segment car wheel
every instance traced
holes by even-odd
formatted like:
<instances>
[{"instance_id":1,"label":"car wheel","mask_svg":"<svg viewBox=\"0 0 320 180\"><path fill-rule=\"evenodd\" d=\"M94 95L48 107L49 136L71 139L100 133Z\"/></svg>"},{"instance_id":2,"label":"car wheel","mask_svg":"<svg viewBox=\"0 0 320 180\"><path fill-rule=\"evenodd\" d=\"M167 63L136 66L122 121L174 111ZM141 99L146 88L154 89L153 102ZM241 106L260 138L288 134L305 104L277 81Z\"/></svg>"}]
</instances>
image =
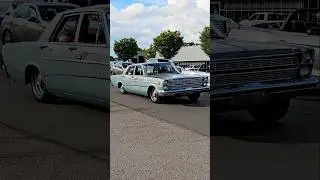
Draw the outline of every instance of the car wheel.
<instances>
[{"instance_id":1,"label":"car wheel","mask_svg":"<svg viewBox=\"0 0 320 180\"><path fill-rule=\"evenodd\" d=\"M155 103L159 103L161 99L158 94L156 88L151 88L149 91L149 96L152 102Z\"/></svg>"},{"instance_id":2,"label":"car wheel","mask_svg":"<svg viewBox=\"0 0 320 180\"><path fill-rule=\"evenodd\" d=\"M125 89L123 84L121 84L120 87L120 91L122 94L126 94L127 93Z\"/></svg>"},{"instance_id":3,"label":"car wheel","mask_svg":"<svg viewBox=\"0 0 320 180\"><path fill-rule=\"evenodd\" d=\"M193 102L197 102L200 97L200 93L194 93L188 96L189 100Z\"/></svg>"},{"instance_id":4,"label":"car wheel","mask_svg":"<svg viewBox=\"0 0 320 180\"><path fill-rule=\"evenodd\" d=\"M10 77L8 71L7 73L7 69L4 63L1 65L1 68L6 78L9 78Z\"/></svg>"},{"instance_id":5,"label":"car wheel","mask_svg":"<svg viewBox=\"0 0 320 180\"><path fill-rule=\"evenodd\" d=\"M269 101L265 103L257 105L255 105L249 108L249 112L254 119L261 125L266 126L274 125L275 124L285 116L287 112L290 105L290 99L282 99L280 100L275 100Z\"/></svg>"},{"instance_id":6,"label":"car wheel","mask_svg":"<svg viewBox=\"0 0 320 180\"><path fill-rule=\"evenodd\" d=\"M12 38L11 34L7 29L4 33L3 38L3 45L8 44L6 43L11 43L12 42Z\"/></svg>"},{"instance_id":7,"label":"car wheel","mask_svg":"<svg viewBox=\"0 0 320 180\"><path fill-rule=\"evenodd\" d=\"M40 102L47 103L52 101L53 100L53 96L51 96L49 92L48 92L42 77L41 73L37 72L31 75L31 85L33 94L36 100Z\"/></svg>"}]
</instances>

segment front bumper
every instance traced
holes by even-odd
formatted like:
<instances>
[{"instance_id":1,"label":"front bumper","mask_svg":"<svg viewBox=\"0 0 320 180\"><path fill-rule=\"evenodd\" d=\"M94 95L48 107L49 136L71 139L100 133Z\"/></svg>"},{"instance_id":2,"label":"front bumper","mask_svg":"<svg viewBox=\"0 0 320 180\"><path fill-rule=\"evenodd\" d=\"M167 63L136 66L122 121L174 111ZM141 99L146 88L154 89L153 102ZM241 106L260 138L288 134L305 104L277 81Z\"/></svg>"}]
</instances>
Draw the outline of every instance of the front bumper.
<instances>
[{"instance_id":1,"label":"front bumper","mask_svg":"<svg viewBox=\"0 0 320 180\"><path fill-rule=\"evenodd\" d=\"M164 97L182 96L187 96L192 94L195 93L208 92L210 89L210 87L208 86L200 88L190 88L175 90L159 90L157 91L159 96Z\"/></svg>"},{"instance_id":2,"label":"front bumper","mask_svg":"<svg viewBox=\"0 0 320 180\"><path fill-rule=\"evenodd\" d=\"M249 84L234 88L223 89L215 90L214 89L210 91L210 97L211 101L216 102L214 101L227 103L233 105L245 105L253 103L258 103L262 102L271 98L275 98L279 97L284 98L288 98L302 95L306 95L313 92L319 85L319 80L314 76L307 78L276 83L274 84Z\"/></svg>"}]
</instances>

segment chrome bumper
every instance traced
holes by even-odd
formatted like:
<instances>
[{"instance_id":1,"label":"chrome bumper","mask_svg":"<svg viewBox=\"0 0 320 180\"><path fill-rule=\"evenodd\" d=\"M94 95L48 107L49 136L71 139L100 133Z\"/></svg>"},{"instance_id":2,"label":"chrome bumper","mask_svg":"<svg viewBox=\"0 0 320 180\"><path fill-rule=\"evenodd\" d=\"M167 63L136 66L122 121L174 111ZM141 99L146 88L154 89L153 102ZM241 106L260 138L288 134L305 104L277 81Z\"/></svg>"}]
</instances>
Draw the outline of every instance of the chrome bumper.
<instances>
[{"instance_id":1,"label":"chrome bumper","mask_svg":"<svg viewBox=\"0 0 320 180\"><path fill-rule=\"evenodd\" d=\"M211 89L210 88L208 85L207 87L199 88L190 88L175 90L159 90L157 91L159 96L163 97L166 96L170 97L175 96L185 96L190 95L197 92L199 93L203 92L207 92Z\"/></svg>"},{"instance_id":2,"label":"chrome bumper","mask_svg":"<svg viewBox=\"0 0 320 180\"><path fill-rule=\"evenodd\" d=\"M288 97L288 98L302 95L306 95L315 91L318 85L319 88L319 79L313 76L313 77L276 83L274 84L249 84L241 86L242 87L214 90L210 90L210 98L214 103L214 101L226 103L234 105L245 105L253 103L258 103L266 100L270 98L281 97Z\"/></svg>"}]
</instances>

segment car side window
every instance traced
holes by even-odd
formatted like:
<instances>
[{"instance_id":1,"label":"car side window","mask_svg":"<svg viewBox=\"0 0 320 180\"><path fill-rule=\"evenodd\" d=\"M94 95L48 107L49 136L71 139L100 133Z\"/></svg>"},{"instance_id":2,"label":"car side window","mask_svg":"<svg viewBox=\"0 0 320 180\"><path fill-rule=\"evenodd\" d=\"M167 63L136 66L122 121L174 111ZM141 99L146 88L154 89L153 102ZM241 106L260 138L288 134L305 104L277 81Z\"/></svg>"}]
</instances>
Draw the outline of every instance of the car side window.
<instances>
[{"instance_id":1,"label":"car side window","mask_svg":"<svg viewBox=\"0 0 320 180\"><path fill-rule=\"evenodd\" d=\"M142 67L138 65L137 67L136 65L135 74L136 75L142 76L143 75L143 71Z\"/></svg>"},{"instance_id":2,"label":"car side window","mask_svg":"<svg viewBox=\"0 0 320 180\"><path fill-rule=\"evenodd\" d=\"M74 15L72 16L68 16L62 19L61 23L59 25L55 35L52 40L54 42L75 42L75 39L77 27L79 20L80 15Z\"/></svg>"},{"instance_id":3,"label":"car side window","mask_svg":"<svg viewBox=\"0 0 320 180\"><path fill-rule=\"evenodd\" d=\"M30 18L37 18L38 20L37 12L36 11L33 7L29 7L27 15L28 20Z\"/></svg>"},{"instance_id":4,"label":"car side window","mask_svg":"<svg viewBox=\"0 0 320 180\"><path fill-rule=\"evenodd\" d=\"M260 14L257 19L258 20L264 20L264 14Z\"/></svg>"},{"instance_id":5,"label":"car side window","mask_svg":"<svg viewBox=\"0 0 320 180\"><path fill-rule=\"evenodd\" d=\"M17 7L19 8L15 11L13 16L17 18L24 18L24 20L27 16L27 12L28 8L26 5L21 5L23 6Z\"/></svg>"},{"instance_id":6,"label":"car side window","mask_svg":"<svg viewBox=\"0 0 320 180\"><path fill-rule=\"evenodd\" d=\"M79 42L83 43L94 44L106 44L105 30L104 27L103 21L101 16L97 14L85 14L83 17L83 18L80 30L79 38Z\"/></svg>"},{"instance_id":7,"label":"car side window","mask_svg":"<svg viewBox=\"0 0 320 180\"><path fill-rule=\"evenodd\" d=\"M249 18L250 21L255 20L256 20L257 16L257 14L254 15Z\"/></svg>"},{"instance_id":8,"label":"car side window","mask_svg":"<svg viewBox=\"0 0 320 180\"><path fill-rule=\"evenodd\" d=\"M133 75L134 73L135 66L132 66L131 68L130 66L126 73L126 75Z\"/></svg>"}]
</instances>

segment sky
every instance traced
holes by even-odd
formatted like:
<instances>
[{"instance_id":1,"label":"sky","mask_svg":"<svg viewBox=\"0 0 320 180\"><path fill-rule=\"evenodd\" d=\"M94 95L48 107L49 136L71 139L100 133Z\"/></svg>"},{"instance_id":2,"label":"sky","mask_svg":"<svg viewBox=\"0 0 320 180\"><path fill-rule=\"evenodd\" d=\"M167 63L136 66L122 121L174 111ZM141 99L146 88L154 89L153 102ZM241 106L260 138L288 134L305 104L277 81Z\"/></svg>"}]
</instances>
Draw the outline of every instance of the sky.
<instances>
[{"instance_id":1,"label":"sky","mask_svg":"<svg viewBox=\"0 0 320 180\"><path fill-rule=\"evenodd\" d=\"M123 38L127 38L131 37L136 39L140 48L148 48L153 41L153 38L160 34L160 32L167 30L179 30L184 38L184 41L189 42L199 42L199 37L200 33L204 27L209 25L210 9L210 0L111 0L110 11L110 42L111 46L110 55L115 56L113 49L114 40L119 40Z\"/></svg>"}]
</instances>

